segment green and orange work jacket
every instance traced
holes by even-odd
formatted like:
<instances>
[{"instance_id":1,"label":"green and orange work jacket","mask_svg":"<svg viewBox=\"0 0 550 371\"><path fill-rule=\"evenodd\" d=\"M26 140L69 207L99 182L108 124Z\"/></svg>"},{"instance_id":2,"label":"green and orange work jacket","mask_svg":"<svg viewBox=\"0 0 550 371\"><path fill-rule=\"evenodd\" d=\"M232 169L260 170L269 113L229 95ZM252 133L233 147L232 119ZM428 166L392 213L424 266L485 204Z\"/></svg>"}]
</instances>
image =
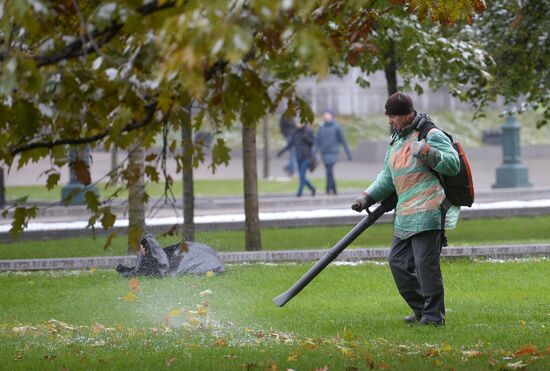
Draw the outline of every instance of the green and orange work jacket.
<instances>
[{"instance_id":1,"label":"green and orange work jacket","mask_svg":"<svg viewBox=\"0 0 550 371\"><path fill-rule=\"evenodd\" d=\"M412 154L411 144L418 139L419 130L428 120L427 115L417 113L413 122L398 133L393 134L385 157L383 170L379 173L375 181L364 192L377 201L382 201L396 191L398 197L398 201L395 212L394 235L402 240L427 230L441 229L441 204L445 198L444 190L436 174L423 161ZM455 175L459 172L460 166L459 157L448 137L438 129L432 129L426 136L427 143L433 148L438 149L442 158L433 170L446 175ZM460 208L453 205L446 214L445 229L452 229L456 227Z\"/></svg>"}]
</instances>

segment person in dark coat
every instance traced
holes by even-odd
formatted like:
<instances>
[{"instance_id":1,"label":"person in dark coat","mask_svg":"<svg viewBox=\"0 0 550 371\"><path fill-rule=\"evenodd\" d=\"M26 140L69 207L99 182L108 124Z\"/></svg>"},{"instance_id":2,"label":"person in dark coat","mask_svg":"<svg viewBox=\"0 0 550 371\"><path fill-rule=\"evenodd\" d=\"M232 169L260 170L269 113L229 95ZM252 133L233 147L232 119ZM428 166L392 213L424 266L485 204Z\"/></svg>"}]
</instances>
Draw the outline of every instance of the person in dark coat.
<instances>
[{"instance_id":1,"label":"person in dark coat","mask_svg":"<svg viewBox=\"0 0 550 371\"><path fill-rule=\"evenodd\" d=\"M339 124L335 121L333 113L330 111L324 111L324 121L319 127L316 138L315 152L319 151L325 168L326 176L326 194L337 194L336 183L334 176L334 166L339 158L340 145L343 147L350 162L352 157L343 133Z\"/></svg>"},{"instance_id":2,"label":"person in dark coat","mask_svg":"<svg viewBox=\"0 0 550 371\"><path fill-rule=\"evenodd\" d=\"M308 125L302 123L294 117L293 122L296 129L290 138L287 144L277 155L279 157L286 151L293 147L295 148L299 174L299 187L296 196L301 198L304 186L310 189L313 197L316 193L316 189L306 177L306 175L308 168L308 164L312 155L312 148L315 140L313 131Z\"/></svg>"},{"instance_id":3,"label":"person in dark coat","mask_svg":"<svg viewBox=\"0 0 550 371\"><path fill-rule=\"evenodd\" d=\"M279 125L280 131L287 143L287 144L295 130L295 126L291 119L288 119L283 116L280 118ZM290 177L294 175L297 160L296 159L296 151L293 145L289 150L290 154L288 163L285 165L284 170L286 174Z\"/></svg>"}]
</instances>

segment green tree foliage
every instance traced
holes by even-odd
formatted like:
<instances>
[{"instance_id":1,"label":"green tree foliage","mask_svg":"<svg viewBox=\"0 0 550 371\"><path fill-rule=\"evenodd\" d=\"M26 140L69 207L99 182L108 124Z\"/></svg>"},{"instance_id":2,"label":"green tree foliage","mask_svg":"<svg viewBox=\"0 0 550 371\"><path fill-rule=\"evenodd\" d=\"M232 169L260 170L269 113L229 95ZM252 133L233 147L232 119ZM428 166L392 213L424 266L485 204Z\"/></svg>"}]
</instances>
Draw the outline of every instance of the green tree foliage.
<instances>
[{"instance_id":1,"label":"green tree foliage","mask_svg":"<svg viewBox=\"0 0 550 371\"><path fill-rule=\"evenodd\" d=\"M546 1L532 0L515 1L511 0L489 0L487 6L487 11L476 16L473 25L462 30L463 39L467 41L476 40L482 44L482 48L487 51L494 61L488 68L491 78L487 80L474 81L474 86L468 93L471 99L483 103L496 100L500 95L507 101L514 101L521 97L525 101L524 109L540 110L542 117L537 123L539 127L548 123L550 116L550 2Z\"/></svg>"},{"instance_id":2,"label":"green tree foliage","mask_svg":"<svg viewBox=\"0 0 550 371\"><path fill-rule=\"evenodd\" d=\"M379 51L369 45L377 38L375 25L417 18L451 26L455 21L472 18L475 12L484 9L484 2L479 0L445 1L425 1L262 0L205 1L189 0L130 0L108 1L74 0L53 1L39 0L4 0L0 5L0 165L20 167L42 158L51 158L51 168L45 170L48 188L56 185L62 167L69 163L67 146L89 145L127 149L137 142L146 152L166 126L179 133L183 121L179 119L183 109L193 102L193 129L205 127L214 134L212 169L228 161L229 151L219 134L237 122L252 126L284 100L287 104L287 115L300 115L305 122L312 120L312 113L307 103L296 94L294 83L302 76L315 75L321 78L331 71L340 71L356 58L366 65L371 58L379 58ZM103 216L107 229L115 219L91 197L86 197L93 221ZM18 232L35 213L34 209L18 208L13 230ZM136 174L124 163L110 175L112 179L123 178L127 184ZM146 181L159 181L158 161L150 160L152 167L145 170ZM179 140L162 146L182 163ZM204 147L197 143L190 152L195 165L204 158Z\"/></svg>"}]
</instances>

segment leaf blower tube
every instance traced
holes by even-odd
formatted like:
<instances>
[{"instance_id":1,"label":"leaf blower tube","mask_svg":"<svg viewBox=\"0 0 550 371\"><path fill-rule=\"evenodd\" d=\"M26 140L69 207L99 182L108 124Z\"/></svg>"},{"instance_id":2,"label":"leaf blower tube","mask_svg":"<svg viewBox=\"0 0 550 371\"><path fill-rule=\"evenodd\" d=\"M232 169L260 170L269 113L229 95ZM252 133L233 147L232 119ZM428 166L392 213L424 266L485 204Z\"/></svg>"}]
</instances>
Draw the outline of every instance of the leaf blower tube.
<instances>
[{"instance_id":1,"label":"leaf blower tube","mask_svg":"<svg viewBox=\"0 0 550 371\"><path fill-rule=\"evenodd\" d=\"M368 211L368 215L366 216L349 232L334 246L312 267L290 288L285 292L271 300L278 306L282 307L302 290L306 286L329 264L364 231L373 224L385 213L394 209L397 203L397 195L395 194L382 201L380 205L371 212Z\"/></svg>"}]
</instances>

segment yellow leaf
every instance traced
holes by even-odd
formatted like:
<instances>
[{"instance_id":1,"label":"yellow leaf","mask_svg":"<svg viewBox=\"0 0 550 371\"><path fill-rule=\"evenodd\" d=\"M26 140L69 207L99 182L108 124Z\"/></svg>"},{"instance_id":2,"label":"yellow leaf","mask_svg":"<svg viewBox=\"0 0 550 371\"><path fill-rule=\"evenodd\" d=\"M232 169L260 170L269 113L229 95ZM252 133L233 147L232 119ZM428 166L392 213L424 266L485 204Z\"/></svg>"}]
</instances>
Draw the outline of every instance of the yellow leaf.
<instances>
[{"instance_id":1,"label":"yellow leaf","mask_svg":"<svg viewBox=\"0 0 550 371\"><path fill-rule=\"evenodd\" d=\"M521 326L525 326L526 325L526 321L524 320L520 320L519 323Z\"/></svg>"},{"instance_id":2,"label":"yellow leaf","mask_svg":"<svg viewBox=\"0 0 550 371\"><path fill-rule=\"evenodd\" d=\"M441 348L441 352L445 352L447 353L452 352L453 349L451 345L445 343Z\"/></svg>"},{"instance_id":3,"label":"yellow leaf","mask_svg":"<svg viewBox=\"0 0 550 371\"><path fill-rule=\"evenodd\" d=\"M356 354L350 348L342 347L341 346L340 350L344 357L352 359L356 358Z\"/></svg>"},{"instance_id":4,"label":"yellow leaf","mask_svg":"<svg viewBox=\"0 0 550 371\"><path fill-rule=\"evenodd\" d=\"M206 277L210 278L215 276L215 273L213 271L209 271L206 273Z\"/></svg>"},{"instance_id":5,"label":"yellow leaf","mask_svg":"<svg viewBox=\"0 0 550 371\"><path fill-rule=\"evenodd\" d=\"M121 299L127 302L133 302L137 300L139 298L132 292L130 292L121 298Z\"/></svg>"},{"instance_id":6,"label":"yellow leaf","mask_svg":"<svg viewBox=\"0 0 550 371\"><path fill-rule=\"evenodd\" d=\"M301 356L297 353L293 353L288 356L287 361L297 361L300 357Z\"/></svg>"},{"instance_id":7,"label":"yellow leaf","mask_svg":"<svg viewBox=\"0 0 550 371\"><path fill-rule=\"evenodd\" d=\"M93 267L91 267L89 271L91 272L89 273L95 273L97 270L97 268Z\"/></svg>"},{"instance_id":8,"label":"yellow leaf","mask_svg":"<svg viewBox=\"0 0 550 371\"><path fill-rule=\"evenodd\" d=\"M201 321L193 317L189 319L188 320L187 322L190 326L197 327L201 325Z\"/></svg>"},{"instance_id":9,"label":"yellow leaf","mask_svg":"<svg viewBox=\"0 0 550 371\"><path fill-rule=\"evenodd\" d=\"M171 318L180 317L183 315L183 311L180 309L175 309L169 312L168 312L166 316Z\"/></svg>"},{"instance_id":10,"label":"yellow leaf","mask_svg":"<svg viewBox=\"0 0 550 371\"><path fill-rule=\"evenodd\" d=\"M197 305L197 314L201 315L203 316L207 314L208 303L203 303L203 304Z\"/></svg>"}]
</instances>

